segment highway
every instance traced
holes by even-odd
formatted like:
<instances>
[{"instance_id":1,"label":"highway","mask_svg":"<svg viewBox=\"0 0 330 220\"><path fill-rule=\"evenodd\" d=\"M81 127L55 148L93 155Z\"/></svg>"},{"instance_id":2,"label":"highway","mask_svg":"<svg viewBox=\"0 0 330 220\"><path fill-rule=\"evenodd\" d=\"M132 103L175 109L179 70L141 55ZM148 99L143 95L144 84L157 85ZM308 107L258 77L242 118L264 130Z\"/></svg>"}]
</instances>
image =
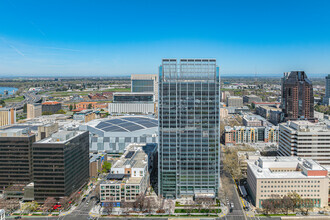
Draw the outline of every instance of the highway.
<instances>
[{"instance_id":1,"label":"highway","mask_svg":"<svg viewBox=\"0 0 330 220\"><path fill-rule=\"evenodd\" d=\"M36 103L41 101L41 96L36 94L33 92L29 92L21 94L24 96L24 100L20 102L16 103L12 103L7 105L7 107L11 108L22 109L24 105L25 104L29 104Z\"/></svg>"}]
</instances>

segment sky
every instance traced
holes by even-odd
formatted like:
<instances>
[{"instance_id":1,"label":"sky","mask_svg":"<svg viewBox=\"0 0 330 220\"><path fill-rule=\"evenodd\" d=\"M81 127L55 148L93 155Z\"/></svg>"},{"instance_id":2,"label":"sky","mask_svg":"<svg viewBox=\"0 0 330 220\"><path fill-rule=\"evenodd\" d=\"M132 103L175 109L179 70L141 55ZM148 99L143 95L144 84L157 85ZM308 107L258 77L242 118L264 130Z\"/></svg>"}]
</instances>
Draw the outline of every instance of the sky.
<instances>
[{"instance_id":1,"label":"sky","mask_svg":"<svg viewBox=\"0 0 330 220\"><path fill-rule=\"evenodd\" d=\"M162 58L216 58L222 75L227 76L255 75L260 76L280 76L285 72L293 70L303 70L309 75L324 75L330 73L330 0L317 0L311 1L297 0L219 0L215 1L203 0L198 1L188 0L145 1L141 0L31 0L0 0L0 76L127 76L134 73L157 73Z\"/></svg>"}]
</instances>

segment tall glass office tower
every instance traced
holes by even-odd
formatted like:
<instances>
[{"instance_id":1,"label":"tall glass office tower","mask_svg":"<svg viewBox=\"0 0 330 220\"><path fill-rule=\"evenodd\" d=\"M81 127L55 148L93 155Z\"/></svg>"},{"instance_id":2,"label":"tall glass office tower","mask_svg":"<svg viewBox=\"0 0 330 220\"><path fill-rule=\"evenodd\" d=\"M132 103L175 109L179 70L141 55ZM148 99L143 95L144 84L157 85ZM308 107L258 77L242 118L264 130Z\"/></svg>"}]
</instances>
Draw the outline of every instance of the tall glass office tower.
<instances>
[{"instance_id":1,"label":"tall glass office tower","mask_svg":"<svg viewBox=\"0 0 330 220\"><path fill-rule=\"evenodd\" d=\"M220 169L220 139L219 134L220 130L219 109L220 95L219 97L220 84L219 69L216 65L216 59L181 59L179 63L174 59L163 59L162 64L159 69L159 161L159 193L167 198L176 198L186 195L198 196L208 194L211 196L216 196L219 187Z\"/></svg>"}]
</instances>

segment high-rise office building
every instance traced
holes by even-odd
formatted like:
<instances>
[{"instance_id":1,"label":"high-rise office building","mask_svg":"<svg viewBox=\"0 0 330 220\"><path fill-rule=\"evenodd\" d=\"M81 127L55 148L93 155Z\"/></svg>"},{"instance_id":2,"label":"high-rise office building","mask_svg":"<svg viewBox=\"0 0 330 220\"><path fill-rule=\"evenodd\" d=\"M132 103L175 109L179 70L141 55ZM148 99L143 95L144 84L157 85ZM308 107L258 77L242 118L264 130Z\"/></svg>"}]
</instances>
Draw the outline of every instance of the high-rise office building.
<instances>
[{"instance_id":1,"label":"high-rise office building","mask_svg":"<svg viewBox=\"0 0 330 220\"><path fill-rule=\"evenodd\" d=\"M291 71L293 72L284 73L284 77L282 79L282 110L284 114L285 120L308 119L314 119L314 105L313 88L312 83L307 77L304 71Z\"/></svg>"},{"instance_id":2,"label":"high-rise office building","mask_svg":"<svg viewBox=\"0 0 330 220\"><path fill-rule=\"evenodd\" d=\"M219 186L220 170L220 139L219 135L220 123L219 119L220 85L219 68L217 67L215 59L181 59L179 63L174 59L163 59L162 64L159 69L159 171L159 193L167 198L175 198L185 195L198 197L202 194L206 194L214 196L217 194Z\"/></svg>"},{"instance_id":3,"label":"high-rise office building","mask_svg":"<svg viewBox=\"0 0 330 220\"><path fill-rule=\"evenodd\" d=\"M59 131L48 138L38 141L33 144L32 162L33 166L33 173L35 196L34 195L35 200L42 203L48 197L54 197L58 199L61 197L69 196L73 193L81 189L84 185L88 183L89 175L89 133L86 131Z\"/></svg>"},{"instance_id":4,"label":"high-rise office building","mask_svg":"<svg viewBox=\"0 0 330 220\"><path fill-rule=\"evenodd\" d=\"M9 128L0 131L0 192L9 186L15 184L28 184L32 179L32 144L35 140L36 136L32 134L26 129L15 129Z\"/></svg>"},{"instance_id":5,"label":"high-rise office building","mask_svg":"<svg viewBox=\"0 0 330 220\"><path fill-rule=\"evenodd\" d=\"M326 86L325 91L325 97L323 99L324 104L329 105L330 105L330 74L324 79L326 79L326 83L325 88Z\"/></svg>"}]
</instances>

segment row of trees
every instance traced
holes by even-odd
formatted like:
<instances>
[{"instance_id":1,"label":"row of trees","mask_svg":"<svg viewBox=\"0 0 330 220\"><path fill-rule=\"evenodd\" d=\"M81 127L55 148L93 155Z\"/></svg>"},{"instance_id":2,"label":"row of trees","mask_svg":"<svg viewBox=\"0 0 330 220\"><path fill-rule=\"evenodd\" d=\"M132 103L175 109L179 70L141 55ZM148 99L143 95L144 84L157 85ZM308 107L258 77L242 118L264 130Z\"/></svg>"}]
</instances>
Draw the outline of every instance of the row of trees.
<instances>
[{"instance_id":1,"label":"row of trees","mask_svg":"<svg viewBox=\"0 0 330 220\"><path fill-rule=\"evenodd\" d=\"M0 198L0 209L4 209L7 212L12 212L16 210L20 207L19 200L17 199L11 199L7 200L2 198Z\"/></svg>"},{"instance_id":2,"label":"row of trees","mask_svg":"<svg viewBox=\"0 0 330 220\"><path fill-rule=\"evenodd\" d=\"M282 198L278 195L271 195L271 199L267 199L262 202L262 206L264 214L268 215L270 213L275 213L273 214L280 213L284 213L288 215L289 211L295 212L296 209L300 209L301 213L307 214L309 208L313 207L313 204L308 202L304 202L296 192L290 193Z\"/></svg>"},{"instance_id":3,"label":"row of trees","mask_svg":"<svg viewBox=\"0 0 330 220\"><path fill-rule=\"evenodd\" d=\"M166 212L170 214L174 209L175 205L173 200L167 199L169 200L166 200L162 197L147 197L143 194L140 194L136 199L136 201L132 202L121 202L121 206L123 214L129 214L130 211L138 212L151 213L154 209L158 213L166 213ZM113 203L105 203L103 207L104 212L106 212L110 216L112 212L114 207Z\"/></svg>"}]
</instances>

